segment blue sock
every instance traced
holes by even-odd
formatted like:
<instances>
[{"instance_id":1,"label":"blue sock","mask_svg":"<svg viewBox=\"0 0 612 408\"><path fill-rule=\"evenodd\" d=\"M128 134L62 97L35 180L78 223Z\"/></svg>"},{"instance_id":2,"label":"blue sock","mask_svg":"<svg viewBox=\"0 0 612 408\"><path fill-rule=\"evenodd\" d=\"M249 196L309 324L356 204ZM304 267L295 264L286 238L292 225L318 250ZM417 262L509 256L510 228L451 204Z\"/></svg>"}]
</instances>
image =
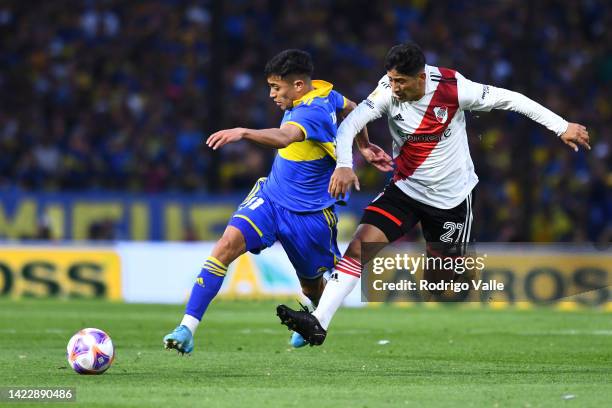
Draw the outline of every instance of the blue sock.
<instances>
[{"instance_id":1,"label":"blue sock","mask_svg":"<svg viewBox=\"0 0 612 408\"><path fill-rule=\"evenodd\" d=\"M199 320L201 320L209 304L219 291L223 282L227 270L226 266L214 257L209 256L205 262L203 267L193 287L189 300L187 304L185 313L194 317Z\"/></svg>"}]
</instances>

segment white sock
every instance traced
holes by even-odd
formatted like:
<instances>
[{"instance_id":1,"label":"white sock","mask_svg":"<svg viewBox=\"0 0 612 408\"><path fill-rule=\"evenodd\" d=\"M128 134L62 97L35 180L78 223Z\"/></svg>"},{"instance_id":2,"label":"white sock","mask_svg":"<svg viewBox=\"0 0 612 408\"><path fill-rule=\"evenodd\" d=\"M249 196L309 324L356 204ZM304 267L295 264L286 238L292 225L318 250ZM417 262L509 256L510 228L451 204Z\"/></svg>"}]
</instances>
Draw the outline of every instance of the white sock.
<instances>
[{"instance_id":1,"label":"white sock","mask_svg":"<svg viewBox=\"0 0 612 408\"><path fill-rule=\"evenodd\" d=\"M318 305L313 314L319 321L324 329L328 328L332 318L344 299L354 288L359 281L361 276L361 265L360 261L349 257L344 256L336 266L330 278L327 283Z\"/></svg>"},{"instance_id":2,"label":"white sock","mask_svg":"<svg viewBox=\"0 0 612 408\"><path fill-rule=\"evenodd\" d=\"M200 322L198 319L190 315L186 314L185 314L180 324L186 326L191 332L193 336Z\"/></svg>"}]
</instances>

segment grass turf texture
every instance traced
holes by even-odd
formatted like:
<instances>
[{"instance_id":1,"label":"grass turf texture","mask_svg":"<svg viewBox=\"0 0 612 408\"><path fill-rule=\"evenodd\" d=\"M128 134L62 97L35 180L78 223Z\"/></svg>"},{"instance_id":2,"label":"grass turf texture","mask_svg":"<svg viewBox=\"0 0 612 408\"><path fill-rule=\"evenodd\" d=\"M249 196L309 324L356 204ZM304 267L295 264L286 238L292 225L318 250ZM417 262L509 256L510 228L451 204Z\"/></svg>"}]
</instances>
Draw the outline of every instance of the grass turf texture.
<instances>
[{"instance_id":1,"label":"grass turf texture","mask_svg":"<svg viewBox=\"0 0 612 408\"><path fill-rule=\"evenodd\" d=\"M162 350L162 336L173 328L182 315L182 306L136 305L90 301L0 300L0 386L77 387L77 403L51 404L57 406L120 407L132 406L325 407L437 406L511 407L607 406L612 399L612 314L593 310L564 312L545 309L521 310L460 309L444 306L435 307L343 309L337 317L327 340L322 347L291 350L287 344L289 332L279 324L274 313L274 303L215 302L197 334L195 353L189 357L179 357L176 352ZM99 327L110 334L116 347L116 361L106 374L99 376L80 376L67 367L64 348L73 333L84 327ZM24 407L29 404L9 404Z\"/></svg>"}]
</instances>

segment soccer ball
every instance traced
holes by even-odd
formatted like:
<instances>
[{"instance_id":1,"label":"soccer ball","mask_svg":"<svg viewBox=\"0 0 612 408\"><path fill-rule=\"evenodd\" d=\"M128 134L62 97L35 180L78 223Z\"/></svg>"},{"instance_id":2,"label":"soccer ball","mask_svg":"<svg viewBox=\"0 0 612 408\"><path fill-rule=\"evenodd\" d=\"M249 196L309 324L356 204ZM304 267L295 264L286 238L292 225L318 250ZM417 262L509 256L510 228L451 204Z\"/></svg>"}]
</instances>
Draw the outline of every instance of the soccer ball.
<instances>
[{"instance_id":1,"label":"soccer ball","mask_svg":"<svg viewBox=\"0 0 612 408\"><path fill-rule=\"evenodd\" d=\"M69 364L76 373L83 374L102 374L110 367L114 359L114 347L110 337L104 331L94 328L85 328L76 333L70 340L67 347L67 359Z\"/></svg>"}]
</instances>

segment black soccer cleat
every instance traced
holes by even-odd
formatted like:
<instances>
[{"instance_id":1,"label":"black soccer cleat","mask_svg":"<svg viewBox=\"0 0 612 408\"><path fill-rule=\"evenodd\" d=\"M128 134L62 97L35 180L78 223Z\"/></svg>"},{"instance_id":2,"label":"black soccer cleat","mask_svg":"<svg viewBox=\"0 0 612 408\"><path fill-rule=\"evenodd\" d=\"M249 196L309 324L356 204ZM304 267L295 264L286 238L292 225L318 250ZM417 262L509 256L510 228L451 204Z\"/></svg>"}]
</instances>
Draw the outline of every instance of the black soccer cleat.
<instances>
[{"instance_id":1,"label":"black soccer cleat","mask_svg":"<svg viewBox=\"0 0 612 408\"><path fill-rule=\"evenodd\" d=\"M306 311L295 311L285 305L279 305L277 308L277 315L281 321L281 324L298 333L311 345L320 345L324 342L327 333L315 316Z\"/></svg>"}]
</instances>

